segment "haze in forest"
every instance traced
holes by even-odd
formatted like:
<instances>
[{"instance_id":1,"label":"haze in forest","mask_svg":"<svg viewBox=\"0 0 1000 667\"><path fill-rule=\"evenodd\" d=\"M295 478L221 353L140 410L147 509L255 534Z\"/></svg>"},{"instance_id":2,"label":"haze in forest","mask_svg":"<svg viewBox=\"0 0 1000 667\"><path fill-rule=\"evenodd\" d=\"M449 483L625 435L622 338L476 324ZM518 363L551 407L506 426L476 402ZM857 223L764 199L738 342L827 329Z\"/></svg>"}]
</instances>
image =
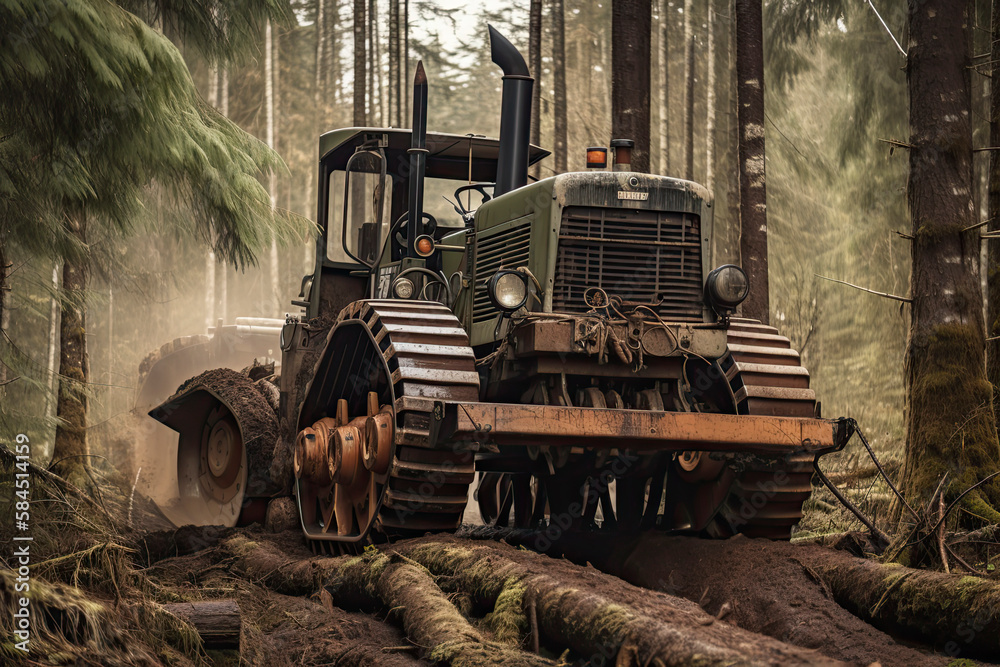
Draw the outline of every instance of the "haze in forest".
<instances>
[{"instance_id":1,"label":"haze in forest","mask_svg":"<svg viewBox=\"0 0 1000 667\"><path fill-rule=\"evenodd\" d=\"M906 291L909 249L894 232L905 227L905 159L877 139L904 136L906 101L902 58L871 10L851 5L836 21L821 25L811 40L792 39L775 3L766 3L767 165L772 321L801 350L826 416L852 415L865 425L879 447L894 454L903 435L901 363L906 333L899 305L816 277L814 273L893 293ZM299 309L290 305L313 261L313 241L304 239L258 256L259 266L241 273L214 260L199 237L163 233L105 241L122 261L111 276L96 272L88 302L90 359L93 387L89 430L96 442L113 433L115 421L131 409L140 361L163 344L239 317L282 317ZM351 5L326 0L321 69L318 73L316 2L294 2L295 22L273 28L274 144L288 168L276 174L276 206L315 219L317 137L323 131L351 125ZM435 131L497 135L501 77L488 58L487 22L497 26L527 53L528 2L495 9L451 0L410 2L408 82L417 59L422 60L430 80L429 128ZM715 231L713 264L738 261L738 232L735 215L736 163L732 19L721 3L708 17L709 3L690 3L694 48L693 179L704 183L708 177L707 155L712 154ZM565 0L564 14L568 169L583 169L585 147L610 142L610 5ZM652 171L685 177L685 19L683 2L653 2L651 116ZM265 34L252 57L223 73L177 39L202 97L261 140L267 137ZM55 352L48 334L52 322L53 266L32 261L12 275L10 338L43 384L51 377ZM380 20L369 28L378 66L368 104L368 125L393 125L396 115L389 97L386 0L376 0ZM44 461L51 446L53 405L41 411L45 393L40 386L7 391L3 419L15 430L44 422L47 436L34 452ZM551 149L554 142L553 5L545 2L542 44L540 144ZM185 210L161 205L154 187L143 214L183 225ZM114 438L103 453L122 461L130 456L123 438ZM708 81L713 81L715 134L708 138ZM709 20L714 36L714 73L707 73ZM903 8L885 14L889 26L902 27ZM539 176L555 173L555 157L543 161ZM986 104L981 80L976 101Z\"/></svg>"}]
</instances>

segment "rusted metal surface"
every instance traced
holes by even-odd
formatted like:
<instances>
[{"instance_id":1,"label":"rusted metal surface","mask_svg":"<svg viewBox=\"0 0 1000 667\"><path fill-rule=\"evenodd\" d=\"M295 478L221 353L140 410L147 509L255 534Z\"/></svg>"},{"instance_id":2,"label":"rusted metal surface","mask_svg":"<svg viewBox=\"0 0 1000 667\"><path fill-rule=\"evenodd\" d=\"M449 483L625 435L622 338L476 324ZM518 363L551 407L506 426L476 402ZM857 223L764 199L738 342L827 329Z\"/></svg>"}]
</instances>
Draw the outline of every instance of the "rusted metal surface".
<instances>
[{"instance_id":1,"label":"rusted metal surface","mask_svg":"<svg viewBox=\"0 0 1000 667\"><path fill-rule=\"evenodd\" d=\"M410 534L457 528L475 472L470 452L429 449L431 416L435 400L476 401L479 396L479 378L466 333L449 310L437 303L374 300L357 302L346 307L328 338L327 347L300 416L300 427L306 430L310 419L323 419L330 404L343 405L327 451L331 482L328 486L312 484L306 479L298 479L298 496L305 535L317 551L331 552L380 539L379 533Z\"/></svg>"},{"instance_id":2,"label":"rusted metal surface","mask_svg":"<svg viewBox=\"0 0 1000 667\"><path fill-rule=\"evenodd\" d=\"M516 356L523 358L549 354L597 354L602 337L595 335L597 327L605 326L613 330L608 336L641 345L646 355L657 357L679 356L689 353L708 358L718 358L725 353L727 341L726 331L713 325L697 325L668 323L665 327L648 316L633 323L605 323L593 316L580 315L557 319L528 320L514 329Z\"/></svg>"},{"instance_id":3,"label":"rusted metal surface","mask_svg":"<svg viewBox=\"0 0 1000 667\"><path fill-rule=\"evenodd\" d=\"M667 321L702 322L704 313L700 223L696 215L659 211L613 208L569 206L564 211L559 235L555 272L555 287L552 299L552 312L575 313L589 310L582 297L588 288L599 288L628 302L647 304Z\"/></svg>"},{"instance_id":4,"label":"rusted metal surface","mask_svg":"<svg viewBox=\"0 0 1000 667\"><path fill-rule=\"evenodd\" d=\"M599 449L624 448L671 451L695 450L758 453L778 455L801 451L814 452L835 448L836 423L826 420L713 414L528 405L440 402L437 412L454 425L445 432L456 439L480 440L503 445L532 445L581 446Z\"/></svg>"}]
</instances>

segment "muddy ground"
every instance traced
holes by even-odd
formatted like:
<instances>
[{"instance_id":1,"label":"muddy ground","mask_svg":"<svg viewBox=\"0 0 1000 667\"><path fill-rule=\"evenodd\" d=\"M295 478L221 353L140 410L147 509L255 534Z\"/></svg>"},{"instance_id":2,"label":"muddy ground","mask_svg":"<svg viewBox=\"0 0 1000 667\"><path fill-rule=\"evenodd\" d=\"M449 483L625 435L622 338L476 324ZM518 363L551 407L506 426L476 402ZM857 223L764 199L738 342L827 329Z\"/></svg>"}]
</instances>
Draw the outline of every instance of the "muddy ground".
<instances>
[{"instance_id":1,"label":"muddy ground","mask_svg":"<svg viewBox=\"0 0 1000 667\"><path fill-rule=\"evenodd\" d=\"M824 658L860 665L949 665L954 658L915 642L895 639L867 624L838 606L825 588L802 564L800 554L822 548L739 538L718 542L686 537L649 536L614 543L595 535L595 560L603 569L618 572L623 578L600 571L591 562L581 566L565 558L553 558L499 541L449 536L430 536L383 547L382 551L406 554L429 540L484 550L556 579L569 589L586 590L669 624L674 613L665 603L671 595L697 603L725 629L727 623L759 635L760 642L775 640L814 651L818 663ZM160 558L142 571L162 596L187 600L214 597L234 597L242 608L244 628L242 654L212 654L216 662L255 665L364 665L433 664L421 658L426 649L407 640L394 613L366 613L333 599L324 606L321 592L301 583L302 563L315 570L331 559L314 557L296 532L267 533L257 527L211 532L202 537L198 531L186 533L172 547L181 554L170 557L160 549L169 544L162 533L151 538L147 562ZM235 565L234 540L257 543L261 561L255 575ZM543 648L542 653L562 664L611 664ZM489 627L475 611L465 607L474 626L489 635ZM194 553L182 553L203 546Z\"/></svg>"}]
</instances>

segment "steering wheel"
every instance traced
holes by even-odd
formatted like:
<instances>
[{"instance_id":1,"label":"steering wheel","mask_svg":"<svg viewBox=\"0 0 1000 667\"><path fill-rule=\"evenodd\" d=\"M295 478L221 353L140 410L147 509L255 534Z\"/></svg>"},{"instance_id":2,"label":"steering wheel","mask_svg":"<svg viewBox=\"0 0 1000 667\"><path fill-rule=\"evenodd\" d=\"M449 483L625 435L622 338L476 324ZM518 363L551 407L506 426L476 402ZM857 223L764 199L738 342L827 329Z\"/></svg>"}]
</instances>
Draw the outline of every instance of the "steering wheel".
<instances>
[{"instance_id":1,"label":"steering wheel","mask_svg":"<svg viewBox=\"0 0 1000 667\"><path fill-rule=\"evenodd\" d=\"M480 205L484 204L492 199L492 195L486 191L486 187L495 187L495 183L474 183L458 187L454 193L457 204L454 208L459 215L465 216L473 211L466 210L462 203L461 194L471 191L476 191L481 195L482 199Z\"/></svg>"},{"instance_id":2,"label":"steering wheel","mask_svg":"<svg viewBox=\"0 0 1000 667\"><path fill-rule=\"evenodd\" d=\"M394 225L395 231L393 238L399 249L407 249L409 244L404 232L408 218L408 212L402 215ZM423 211L422 215L422 219L427 221L423 223L423 229L422 233L433 236L438 227L438 223L435 217L429 213Z\"/></svg>"}]
</instances>

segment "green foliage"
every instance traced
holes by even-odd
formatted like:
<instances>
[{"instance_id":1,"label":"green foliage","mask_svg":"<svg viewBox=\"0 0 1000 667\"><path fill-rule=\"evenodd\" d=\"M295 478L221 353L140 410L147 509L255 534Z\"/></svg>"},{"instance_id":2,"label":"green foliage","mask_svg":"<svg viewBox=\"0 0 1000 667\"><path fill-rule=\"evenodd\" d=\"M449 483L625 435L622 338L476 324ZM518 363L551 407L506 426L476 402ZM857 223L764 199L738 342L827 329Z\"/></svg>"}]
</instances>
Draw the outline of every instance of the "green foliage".
<instances>
[{"instance_id":1,"label":"green foliage","mask_svg":"<svg viewBox=\"0 0 1000 667\"><path fill-rule=\"evenodd\" d=\"M243 62L259 49L259 28L269 20L278 24L290 24L293 17L288 0L118 0L118 4L124 9L136 15L148 24L161 28L164 34L173 37L194 48L212 61Z\"/></svg>"},{"instance_id":2,"label":"green foliage","mask_svg":"<svg viewBox=\"0 0 1000 667\"><path fill-rule=\"evenodd\" d=\"M263 168L280 168L280 158L201 101L178 51L165 37L114 4L91 0L0 1L0 25L6 26L0 57L0 85L7 93L0 105L0 133L7 138L0 146L0 212L13 242L28 254L65 256L70 253L86 253L65 230L62 215L69 208L80 207L123 237L135 232L143 187L154 181L162 183L173 197L189 205L200 228L206 231L220 256L239 265L253 264L256 249L268 244L274 234L286 235L292 230L288 220L272 215L269 197L255 176Z\"/></svg>"}]
</instances>

